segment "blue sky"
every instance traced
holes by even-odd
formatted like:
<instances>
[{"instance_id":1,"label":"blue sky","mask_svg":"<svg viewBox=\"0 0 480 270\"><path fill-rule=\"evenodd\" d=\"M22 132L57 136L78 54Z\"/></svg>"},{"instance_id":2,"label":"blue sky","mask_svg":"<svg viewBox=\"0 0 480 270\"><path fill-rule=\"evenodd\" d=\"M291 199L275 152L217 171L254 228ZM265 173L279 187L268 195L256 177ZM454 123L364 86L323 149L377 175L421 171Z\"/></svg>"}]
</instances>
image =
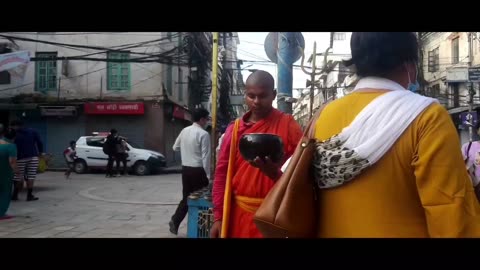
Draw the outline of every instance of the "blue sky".
<instances>
[{"instance_id":1,"label":"blue sky","mask_svg":"<svg viewBox=\"0 0 480 270\"><path fill-rule=\"evenodd\" d=\"M269 61L269 63L254 63L244 62L242 68L245 68L242 73L245 80L251 72L247 69L260 69L271 73L274 77L276 82L277 76L276 64L270 61L267 56L264 49L264 41L269 32L238 32L240 42L237 53L238 59L258 61ZM324 51L328 47L330 38L330 32L301 32L305 40L305 54L306 56L305 65L309 65L306 61L313 51L313 44L315 40L317 43L317 53ZM306 74L299 68L294 67L293 72L293 88L305 88L306 80L310 78L310 76ZM298 96L299 92L294 90L293 95L294 97ZM300 65L301 59L294 64Z\"/></svg>"}]
</instances>

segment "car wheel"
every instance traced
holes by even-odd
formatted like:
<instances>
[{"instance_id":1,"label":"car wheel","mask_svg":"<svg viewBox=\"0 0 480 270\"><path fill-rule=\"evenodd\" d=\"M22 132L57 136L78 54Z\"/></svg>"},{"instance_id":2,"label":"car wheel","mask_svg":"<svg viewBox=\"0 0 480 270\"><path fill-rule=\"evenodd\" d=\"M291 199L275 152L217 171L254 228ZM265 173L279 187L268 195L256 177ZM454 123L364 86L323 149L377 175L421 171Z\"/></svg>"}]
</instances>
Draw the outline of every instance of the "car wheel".
<instances>
[{"instance_id":1,"label":"car wheel","mask_svg":"<svg viewBox=\"0 0 480 270\"><path fill-rule=\"evenodd\" d=\"M75 173L79 174L83 174L86 173L87 169L87 165L85 161L83 160L76 160L74 164L74 169Z\"/></svg>"},{"instance_id":2,"label":"car wheel","mask_svg":"<svg viewBox=\"0 0 480 270\"><path fill-rule=\"evenodd\" d=\"M144 161L139 161L134 165L134 169L133 169L135 174L141 176L147 175L151 172L150 171L146 162Z\"/></svg>"}]
</instances>

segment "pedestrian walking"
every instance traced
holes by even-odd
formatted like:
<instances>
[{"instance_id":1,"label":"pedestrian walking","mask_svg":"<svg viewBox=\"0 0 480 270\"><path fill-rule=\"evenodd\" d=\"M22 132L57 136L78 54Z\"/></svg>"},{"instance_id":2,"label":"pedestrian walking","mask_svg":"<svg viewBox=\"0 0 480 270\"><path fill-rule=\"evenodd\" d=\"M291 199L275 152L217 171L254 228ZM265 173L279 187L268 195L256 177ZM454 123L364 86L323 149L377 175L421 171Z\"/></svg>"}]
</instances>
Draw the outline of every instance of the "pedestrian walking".
<instances>
[{"instance_id":1,"label":"pedestrian walking","mask_svg":"<svg viewBox=\"0 0 480 270\"><path fill-rule=\"evenodd\" d=\"M69 179L71 173L74 169L74 164L76 157L77 159L76 152L76 142L74 141L70 141L69 145L70 146L66 148L63 153L68 168L65 174L66 179Z\"/></svg>"},{"instance_id":2,"label":"pedestrian walking","mask_svg":"<svg viewBox=\"0 0 480 270\"><path fill-rule=\"evenodd\" d=\"M180 224L188 213L187 197L193 192L202 188L208 186L210 177L210 166L211 160L210 137L208 133L205 129L209 119L209 112L205 109L202 108L193 110L193 117L194 123L190 126L183 129L177 138L173 146L173 151L181 151L182 169L182 198L176 210L169 223L170 233L177 234Z\"/></svg>"},{"instance_id":3,"label":"pedestrian walking","mask_svg":"<svg viewBox=\"0 0 480 270\"><path fill-rule=\"evenodd\" d=\"M478 199L480 201L480 141L470 141L472 142L465 143L462 147L462 152L465 163L466 166L473 184L475 188L475 192ZM480 135L480 123L476 123L475 129L478 135Z\"/></svg>"},{"instance_id":4,"label":"pedestrian walking","mask_svg":"<svg viewBox=\"0 0 480 270\"><path fill-rule=\"evenodd\" d=\"M117 150L116 145L119 144L118 135L118 131L115 129L111 129L110 133L107 137L103 147L103 150L106 155L108 155L108 159L106 177L115 177L116 175L113 171L113 166L116 159Z\"/></svg>"},{"instance_id":5,"label":"pedestrian walking","mask_svg":"<svg viewBox=\"0 0 480 270\"><path fill-rule=\"evenodd\" d=\"M18 200L18 195L23 187L23 181L27 178L27 187L28 191L27 196L27 201L34 201L39 199L33 195L33 189L39 164L39 157L45 155L43 151L43 143L37 131L31 128L26 128L21 120L15 120L11 122L10 127L16 132L16 136L14 142L17 148L17 162L18 170L14 177L14 181L15 181L12 199L14 201Z\"/></svg>"}]
</instances>

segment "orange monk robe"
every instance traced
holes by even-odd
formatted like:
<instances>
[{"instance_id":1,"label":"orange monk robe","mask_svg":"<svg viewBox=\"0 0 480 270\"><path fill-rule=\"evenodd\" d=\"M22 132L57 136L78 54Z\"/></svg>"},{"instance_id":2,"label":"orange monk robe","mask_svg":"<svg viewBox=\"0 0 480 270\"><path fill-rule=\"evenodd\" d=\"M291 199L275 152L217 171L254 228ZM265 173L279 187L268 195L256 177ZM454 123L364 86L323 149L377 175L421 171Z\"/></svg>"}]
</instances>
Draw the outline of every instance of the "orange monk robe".
<instances>
[{"instance_id":1,"label":"orange monk robe","mask_svg":"<svg viewBox=\"0 0 480 270\"><path fill-rule=\"evenodd\" d=\"M322 190L319 194L319 207L320 205L318 237L480 237L480 206L474 194L472 183L469 179L459 147L459 138L451 119L446 110L440 104L433 104L420 114L382 159L351 182L337 188ZM346 126L350 124L358 113L371 101L382 93L356 92L333 102L326 107L316 125L316 138L322 140L337 134Z\"/></svg>"},{"instance_id":2,"label":"orange monk robe","mask_svg":"<svg viewBox=\"0 0 480 270\"><path fill-rule=\"evenodd\" d=\"M242 135L248 133L265 133L276 134L282 138L284 145L284 162L292 155L296 147L302 136L302 132L300 127L296 122L291 115L285 114L274 108L271 113L264 119L254 124L247 122L250 112L244 115L240 122L237 141L232 183L232 197L230 213L230 217L223 217L223 209L225 186L232 135L233 125L230 125L227 129L221 146L219 158L217 163L213 191L213 199L215 220L221 220L229 218L228 237L235 238L240 238L263 237L260 233L253 222L253 215L263 199L274 185L274 181L262 173L259 169L252 166L242 158L238 149L238 142Z\"/></svg>"}]
</instances>

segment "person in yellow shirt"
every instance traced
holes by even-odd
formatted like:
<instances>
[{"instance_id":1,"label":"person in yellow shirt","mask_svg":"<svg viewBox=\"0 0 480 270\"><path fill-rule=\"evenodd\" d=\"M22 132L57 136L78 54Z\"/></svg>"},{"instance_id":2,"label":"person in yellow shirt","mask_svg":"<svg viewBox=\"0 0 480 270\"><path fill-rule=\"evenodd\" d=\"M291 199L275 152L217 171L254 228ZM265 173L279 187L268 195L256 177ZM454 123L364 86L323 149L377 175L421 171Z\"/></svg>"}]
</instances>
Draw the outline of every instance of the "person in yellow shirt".
<instances>
[{"instance_id":1,"label":"person in yellow shirt","mask_svg":"<svg viewBox=\"0 0 480 270\"><path fill-rule=\"evenodd\" d=\"M352 59L345 61L346 66L353 66L359 79L354 92L327 105L319 116L315 126L315 137L318 141L314 161L315 180L319 187L319 217L317 237L480 237L480 205L477 200L462 157L458 135L447 111L435 100L413 93L417 88L418 41L415 34L407 32L354 32L351 38Z\"/></svg>"}]
</instances>

